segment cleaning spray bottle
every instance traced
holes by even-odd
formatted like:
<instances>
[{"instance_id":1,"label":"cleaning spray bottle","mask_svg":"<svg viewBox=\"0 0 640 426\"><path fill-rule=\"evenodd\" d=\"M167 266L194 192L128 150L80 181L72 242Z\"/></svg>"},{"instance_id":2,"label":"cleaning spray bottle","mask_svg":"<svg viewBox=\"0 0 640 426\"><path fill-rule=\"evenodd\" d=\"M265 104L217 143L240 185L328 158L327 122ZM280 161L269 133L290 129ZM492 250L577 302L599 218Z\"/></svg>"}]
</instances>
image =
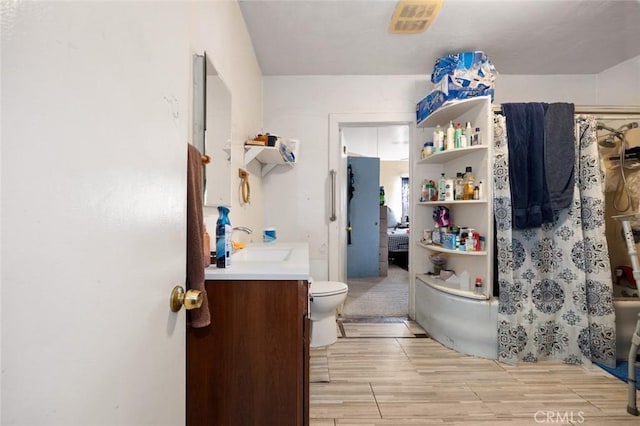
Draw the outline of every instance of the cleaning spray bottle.
<instances>
[{"instance_id":1,"label":"cleaning spray bottle","mask_svg":"<svg viewBox=\"0 0 640 426\"><path fill-rule=\"evenodd\" d=\"M229 208L224 206L218 206L219 217L216 223L216 264L217 268L226 268L230 266L231 252L231 231L232 233L231 225L228 214L229 214Z\"/></svg>"}]
</instances>

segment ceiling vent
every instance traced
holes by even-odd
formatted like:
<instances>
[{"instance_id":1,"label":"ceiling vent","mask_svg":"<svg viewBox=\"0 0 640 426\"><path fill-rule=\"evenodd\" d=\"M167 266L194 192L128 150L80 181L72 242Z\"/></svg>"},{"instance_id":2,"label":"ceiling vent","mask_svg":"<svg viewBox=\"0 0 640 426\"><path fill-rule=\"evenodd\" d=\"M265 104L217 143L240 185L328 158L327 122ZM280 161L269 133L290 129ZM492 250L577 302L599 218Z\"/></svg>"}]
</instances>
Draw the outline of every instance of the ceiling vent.
<instances>
[{"instance_id":1,"label":"ceiling vent","mask_svg":"<svg viewBox=\"0 0 640 426\"><path fill-rule=\"evenodd\" d=\"M396 6L393 16L392 16L388 31L394 34L414 34L424 32L431 24L435 19L442 5L442 0L400 0Z\"/></svg>"}]
</instances>

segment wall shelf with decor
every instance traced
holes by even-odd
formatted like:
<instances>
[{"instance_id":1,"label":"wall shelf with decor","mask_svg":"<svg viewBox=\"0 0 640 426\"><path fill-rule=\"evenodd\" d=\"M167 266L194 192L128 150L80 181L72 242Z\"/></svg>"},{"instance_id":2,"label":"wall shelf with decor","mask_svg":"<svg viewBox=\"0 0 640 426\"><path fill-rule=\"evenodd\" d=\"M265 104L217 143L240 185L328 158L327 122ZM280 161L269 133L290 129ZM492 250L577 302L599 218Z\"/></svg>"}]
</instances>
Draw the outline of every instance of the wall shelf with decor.
<instances>
[{"instance_id":1,"label":"wall shelf with decor","mask_svg":"<svg viewBox=\"0 0 640 426\"><path fill-rule=\"evenodd\" d=\"M245 144L244 151L244 164L248 165L251 161L256 160L262 164L261 175L265 176L278 165L285 165L290 167L294 166L298 158L298 153L299 141L294 139L283 142L277 140L274 146L251 145ZM281 147L282 143L286 146Z\"/></svg>"}]
</instances>

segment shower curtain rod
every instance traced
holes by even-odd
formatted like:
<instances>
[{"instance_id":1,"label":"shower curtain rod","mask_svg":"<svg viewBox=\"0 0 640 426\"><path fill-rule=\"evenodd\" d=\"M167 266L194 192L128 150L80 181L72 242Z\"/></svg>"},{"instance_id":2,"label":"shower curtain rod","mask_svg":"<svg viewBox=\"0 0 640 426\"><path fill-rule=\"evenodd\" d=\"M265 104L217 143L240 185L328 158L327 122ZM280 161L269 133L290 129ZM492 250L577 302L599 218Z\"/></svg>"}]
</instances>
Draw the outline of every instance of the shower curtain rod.
<instances>
[{"instance_id":1,"label":"shower curtain rod","mask_svg":"<svg viewBox=\"0 0 640 426\"><path fill-rule=\"evenodd\" d=\"M627 106L623 107L613 106L584 105L575 105L575 114L602 115L636 115L636 114L640 115L640 107ZM498 113L502 113L501 104L493 104L493 112Z\"/></svg>"}]
</instances>

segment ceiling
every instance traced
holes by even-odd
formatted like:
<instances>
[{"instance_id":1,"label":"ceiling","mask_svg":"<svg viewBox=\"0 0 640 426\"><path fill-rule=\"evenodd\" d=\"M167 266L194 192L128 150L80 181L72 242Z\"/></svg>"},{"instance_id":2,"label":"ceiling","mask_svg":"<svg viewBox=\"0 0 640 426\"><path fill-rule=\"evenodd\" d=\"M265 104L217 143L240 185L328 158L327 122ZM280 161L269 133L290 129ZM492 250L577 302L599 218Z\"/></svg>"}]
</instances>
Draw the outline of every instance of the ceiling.
<instances>
[{"instance_id":1,"label":"ceiling","mask_svg":"<svg viewBox=\"0 0 640 426\"><path fill-rule=\"evenodd\" d=\"M408 35L389 34L387 30L396 2L385 0L344 1L340 0L290 0L286 1L264 0L238 0L262 71L263 75L409 75L431 74L436 59L451 53L475 50L484 51L500 74L596 74L640 54L640 0L444 0L440 13L425 33Z\"/></svg>"}]
</instances>

